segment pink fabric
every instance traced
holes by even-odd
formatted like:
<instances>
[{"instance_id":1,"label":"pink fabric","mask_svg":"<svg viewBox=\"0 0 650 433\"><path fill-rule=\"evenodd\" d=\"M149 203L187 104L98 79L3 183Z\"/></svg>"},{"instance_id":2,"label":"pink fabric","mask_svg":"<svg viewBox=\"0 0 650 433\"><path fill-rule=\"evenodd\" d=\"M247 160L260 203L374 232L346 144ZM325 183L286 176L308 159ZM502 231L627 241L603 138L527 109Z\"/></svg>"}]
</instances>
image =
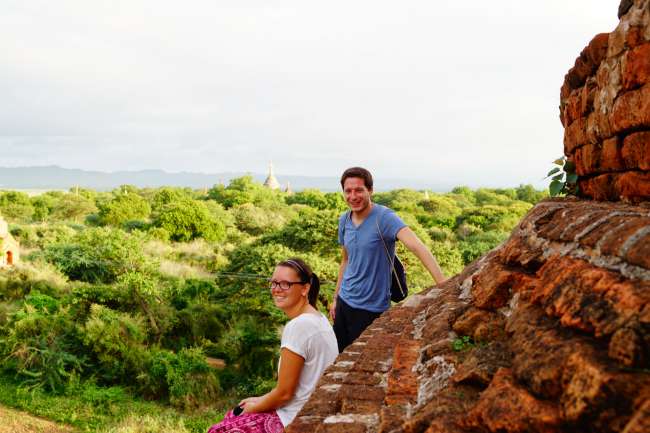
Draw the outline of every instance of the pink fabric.
<instances>
[{"instance_id":1,"label":"pink fabric","mask_svg":"<svg viewBox=\"0 0 650 433\"><path fill-rule=\"evenodd\" d=\"M207 433L280 433L284 432L284 428L279 417L275 411L259 413L244 413L236 417L230 410L221 422L210 427Z\"/></svg>"}]
</instances>

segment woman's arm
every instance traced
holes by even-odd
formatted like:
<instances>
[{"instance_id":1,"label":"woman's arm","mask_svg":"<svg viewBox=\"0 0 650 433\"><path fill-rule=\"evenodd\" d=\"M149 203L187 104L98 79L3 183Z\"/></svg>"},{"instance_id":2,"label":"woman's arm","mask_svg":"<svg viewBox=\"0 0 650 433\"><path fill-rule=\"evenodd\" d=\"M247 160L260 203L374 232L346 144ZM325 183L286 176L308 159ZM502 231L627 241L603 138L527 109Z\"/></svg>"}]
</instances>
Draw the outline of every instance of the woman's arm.
<instances>
[{"instance_id":1,"label":"woman's arm","mask_svg":"<svg viewBox=\"0 0 650 433\"><path fill-rule=\"evenodd\" d=\"M275 388L263 396L257 397L252 397L242 400L239 405L244 407L243 413L256 412L265 412L277 409L283 406L292 399L299 381L300 375L305 361L303 357L286 348L282 348L280 357L281 359L280 368L278 376L278 382Z\"/></svg>"}]
</instances>

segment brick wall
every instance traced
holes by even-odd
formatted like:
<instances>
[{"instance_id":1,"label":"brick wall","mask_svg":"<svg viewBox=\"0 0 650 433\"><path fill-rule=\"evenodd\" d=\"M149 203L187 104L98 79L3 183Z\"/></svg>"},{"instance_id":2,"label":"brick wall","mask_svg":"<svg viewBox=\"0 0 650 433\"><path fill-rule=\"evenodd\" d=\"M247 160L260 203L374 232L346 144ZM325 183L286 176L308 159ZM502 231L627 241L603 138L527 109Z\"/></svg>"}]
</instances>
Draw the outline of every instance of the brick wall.
<instances>
[{"instance_id":1,"label":"brick wall","mask_svg":"<svg viewBox=\"0 0 650 433\"><path fill-rule=\"evenodd\" d=\"M650 204L636 206L617 203L559 199L539 203L521 222L507 242L467 268L445 284L413 296L384 314L325 372L315 393L289 428L287 433L336 432L382 433L485 432L571 432L575 431L630 432L649 431L650 411ZM458 344L464 337L471 337L470 344Z\"/></svg>"},{"instance_id":2,"label":"brick wall","mask_svg":"<svg viewBox=\"0 0 650 433\"><path fill-rule=\"evenodd\" d=\"M565 77L560 96L560 119L565 128L564 141L564 154L576 163L576 172L580 177L579 186L585 196L601 200L624 200L638 202L650 197L650 3L646 0L622 1L619 9L620 23L614 31L597 35L582 52Z\"/></svg>"}]
</instances>

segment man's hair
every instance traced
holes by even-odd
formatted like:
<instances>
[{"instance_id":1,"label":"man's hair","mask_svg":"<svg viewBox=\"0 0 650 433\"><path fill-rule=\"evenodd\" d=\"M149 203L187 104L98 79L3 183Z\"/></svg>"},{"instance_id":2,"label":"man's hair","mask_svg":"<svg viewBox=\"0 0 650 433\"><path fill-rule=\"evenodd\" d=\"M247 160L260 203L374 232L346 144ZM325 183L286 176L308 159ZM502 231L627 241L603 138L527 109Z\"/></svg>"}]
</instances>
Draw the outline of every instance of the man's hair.
<instances>
[{"instance_id":1,"label":"man's hair","mask_svg":"<svg viewBox=\"0 0 650 433\"><path fill-rule=\"evenodd\" d=\"M363 179L365 185L368 190L372 190L373 186L373 179L371 173L367 169L360 167L353 167L345 170L341 177L340 183L343 189L346 178L359 178Z\"/></svg>"}]
</instances>

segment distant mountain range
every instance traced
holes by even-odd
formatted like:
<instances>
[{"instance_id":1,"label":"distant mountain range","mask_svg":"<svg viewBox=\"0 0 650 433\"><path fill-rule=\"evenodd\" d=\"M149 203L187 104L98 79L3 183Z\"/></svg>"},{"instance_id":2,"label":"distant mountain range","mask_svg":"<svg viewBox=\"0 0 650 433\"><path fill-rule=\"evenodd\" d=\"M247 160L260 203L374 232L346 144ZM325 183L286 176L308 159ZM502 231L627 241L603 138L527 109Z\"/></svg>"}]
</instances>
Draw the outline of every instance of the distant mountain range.
<instances>
[{"instance_id":1,"label":"distant mountain range","mask_svg":"<svg viewBox=\"0 0 650 433\"><path fill-rule=\"evenodd\" d=\"M40 190L61 189L66 190L75 186L100 190L110 190L120 185L127 184L143 187L175 186L197 188L209 188L222 181L226 186L231 179L249 174L257 181L262 182L266 179L267 174L234 172L222 173L200 173L186 172L172 173L160 170L119 171L113 172L89 171L78 169L69 169L56 166L34 166L32 167L0 167L0 189L35 189ZM315 188L325 191L339 191L339 177L285 176L281 174L275 174L284 189L289 181L292 190L297 191L308 188ZM395 179L382 179L382 190L388 190L398 188L428 189L435 191L447 191L453 186L432 185L424 181L410 181Z\"/></svg>"}]
</instances>

